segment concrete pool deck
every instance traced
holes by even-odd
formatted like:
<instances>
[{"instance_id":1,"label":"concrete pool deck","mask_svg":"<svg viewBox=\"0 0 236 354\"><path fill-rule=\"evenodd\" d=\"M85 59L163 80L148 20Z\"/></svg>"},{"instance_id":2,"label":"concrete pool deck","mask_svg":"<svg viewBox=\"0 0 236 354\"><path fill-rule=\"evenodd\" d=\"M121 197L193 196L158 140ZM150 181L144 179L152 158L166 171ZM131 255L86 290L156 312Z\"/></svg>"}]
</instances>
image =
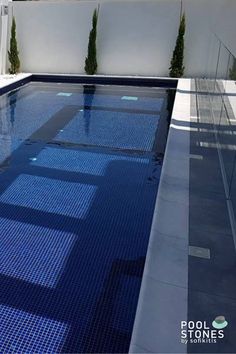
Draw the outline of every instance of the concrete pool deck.
<instances>
[{"instance_id":1,"label":"concrete pool deck","mask_svg":"<svg viewBox=\"0 0 236 354\"><path fill-rule=\"evenodd\" d=\"M206 320L210 326L215 317L221 315L227 319L228 325L224 331L225 339L217 339L217 343L207 344L188 344L188 351L204 353L212 352L221 353L236 353L235 335L236 317L236 254L230 214L228 206L229 202L225 187L224 178L220 156L228 144L233 144L235 149L235 143L232 129L234 125L228 126L227 119L222 121L219 128L216 118L221 114L221 95L211 95L211 100L207 92L207 86L212 83L205 80L194 80L191 88L196 92L195 103L192 107L196 106L197 120L191 119L190 148L190 154L201 156L201 159L191 158L190 163L189 218L189 245L200 247L210 252L210 258L189 257L188 268L189 275L188 294L188 320ZM228 91L225 97L225 103L233 121L236 121L233 112L235 107L236 86L232 92L232 101ZM220 131L220 135L215 133L216 127ZM227 164L228 156L223 163ZM214 113L214 120L211 118ZM223 83L219 81L220 86Z\"/></svg>"},{"instance_id":2,"label":"concrete pool deck","mask_svg":"<svg viewBox=\"0 0 236 354\"><path fill-rule=\"evenodd\" d=\"M141 289L132 338L130 348L130 353L236 353L236 347L234 330L236 323L236 255L217 147L210 103L204 80L184 80L180 79L178 84L159 188ZM220 315L225 316L229 324L225 331L225 340L218 339L216 343L195 343L181 344L181 321L206 321L210 327L213 319ZM229 99L234 113L236 107L235 102L236 88L230 84L232 94ZM220 107L215 107L218 112Z\"/></svg>"},{"instance_id":3,"label":"concrete pool deck","mask_svg":"<svg viewBox=\"0 0 236 354\"><path fill-rule=\"evenodd\" d=\"M136 316L130 348L131 353L143 352L164 353L187 352L187 346L180 342L180 321L187 321L188 267L189 199L189 184L190 112L191 80L181 79L178 84L164 160L157 198L148 250Z\"/></svg>"}]
</instances>

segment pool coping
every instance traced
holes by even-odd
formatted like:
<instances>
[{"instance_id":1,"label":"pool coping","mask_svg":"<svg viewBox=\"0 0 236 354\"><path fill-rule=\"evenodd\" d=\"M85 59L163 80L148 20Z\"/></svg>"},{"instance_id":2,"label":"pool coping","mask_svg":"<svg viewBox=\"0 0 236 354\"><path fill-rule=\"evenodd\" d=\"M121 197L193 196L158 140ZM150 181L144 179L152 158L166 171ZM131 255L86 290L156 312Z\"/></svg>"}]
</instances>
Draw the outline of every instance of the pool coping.
<instances>
[{"instance_id":1,"label":"pool coping","mask_svg":"<svg viewBox=\"0 0 236 354\"><path fill-rule=\"evenodd\" d=\"M15 75L0 75L0 96L23 85L32 81L35 82L47 82L81 84L116 85L136 86L149 87L171 88L176 89L178 80L174 78L170 78L133 76L126 76L104 75L82 75L68 74L26 73L22 73Z\"/></svg>"},{"instance_id":2,"label":"pool coping","mask_svg":"<svg viewBox=\"0 0 236 354\"><path fill-rule=\"evenodd\" d=\"M6 75L0 75L0 95L2 95L23 85L31 81L32 77L32 74L30 73L19 73L21 74L14 75L10 75L4 74Z\"/></svg>"},{"instance_id":3,"label":"pool coping","mask_svg":"<svg viewBox=\"0 0 236 354\"><path fill-rule=\"evenodd\" d=\"M188 293L188 254L189 232L189 194L190 140L190 103L191 79L180 79L178 83L164 159L153 219L145 266L130 346L129 353L187 353L187 345L181 343L181 321L187 321Z\"/></svg>"},{"instance_id":4,"label":"pool coping","mask_svg":"<svg viewBox=\"0 0 236 354\"><path fill-rule=\"evenodd\" d=\"M35 81L54 82L71 83L99 84L106 85L110 84L111 85L141 86L150 87L159 87L176 88L178 80L173 78L150 77L132 76L126 76L104 75L77 75L55 74L41 74L34 73L32 76L32 80Z\"/></svg>"}]
</instances>

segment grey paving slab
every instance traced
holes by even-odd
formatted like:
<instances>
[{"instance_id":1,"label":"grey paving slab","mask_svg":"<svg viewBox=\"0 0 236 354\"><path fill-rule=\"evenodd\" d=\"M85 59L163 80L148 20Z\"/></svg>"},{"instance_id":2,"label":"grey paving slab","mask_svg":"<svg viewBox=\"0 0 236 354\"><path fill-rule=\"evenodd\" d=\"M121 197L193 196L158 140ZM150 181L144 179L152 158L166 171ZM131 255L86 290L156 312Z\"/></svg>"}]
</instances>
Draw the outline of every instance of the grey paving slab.
<instances>
[{"instance_id":1,"label":"grey paving slab","mask_svg":"<svg viewBox=\"0 0 236 354\"><path fill-rule=\"evenodd\" d=\"M233 178L231 186L231 199L232 205L235 211L236 209L236 178Z\"/></svg>"},{"instance_id":2,"label":"grey paving slab","mask_svg":"<svg viewBox=\"0 0 236 354\"><path fill-rule=\"evenodd\" d=\"M206 229L207 230L201 230L198 225L190 224L189 226L189 230L191 237L191 241L196 242L198 243L200 247L210 248L213 252L215 248L215 247L220 246L224 242L225 238L229 238L232 242L233 246L233 242L232 233L226 233L214 232L210 232Z\"/></svg>"},{"instance_id":3,"label":"grey paving slab","mask_svg":"<svg viewBox=\"0 0 236 354\"><path fill-rule=\"evenodd\" d=\"M210 183L206 183L205 185L199 183L195 183L197 184L192 185L191 190L192 194L195 195L200 198L207 199L222 200L222 199L225 200L225 191L223 186L215 186L211 184Z\"/></svg>"},{"instance_id":4,"label":"grey paving slab","mask_svg":"<svg viewBox=\"0 0 236 354\"><path fill-rule=\"evenodd\" d=\"M191 159L190 164L190 182L193 188L194 187L201 187L206 190L206 185L209 191L215 190L213 191L217 192L223 185L223 183L221 171L219 168L219 161L218 161L214 158L209 158L209 156L203 155L203 159L201 160Z\"/></svg>"},{"instance_id":5,"label":"grey paving slab","mask_svg":"<svg viewBox=\"0 0 236 354\"><path fill-rule=\"evenodd\" d=\"M189 259L189 289L193 289L211 294L213 291L215 295L226 296L236 299L236 254L234 245L232 235L228 235L216 233L211 233L207 232L203 233L198 230L190 229L191 243L203 247L209 248L211 253L211 258L208 260L191 257Z\"/></svg>"},{"instance_id":6,"label":"grey paving slab","mask_svg":"<svg viewBox=\"0 0 236 354\"><path fill-rule=\"evenodd\" d=\"M230 261L228 262L222 262L222 264L215 263L205 259L196 259L195 257L191 257L189 261L189 271L191 279L189 281L189 289L192 289L204 292L210 294L214 293L219 296L226 296L231 297L236 299L235 290L236 292L235 273L235 265L230 265ZM207 260L211 264L206 265Z\"/></svg>"},{"instance_id":7,"label":"grey paving slab","mask_svg":"<svg viewBox=\"0 0 236 354\"><path fill-rule=\"evenodd\" d=\"M201 124L195 125L197 124L191 124L192 132L191 140L192 138L194 142L194 139L199 142L204 142L208 144L213 143L215 143L215 140L213 128L209 128L209 125L207 124Z\"/></svg>"},{"instance_id":8,"label":"grey paving slab","mask_svg":"<svg viewBox=\"0 0 236 354\"><path fill-rule=\"evenodd\" d=\"M129 353L149 353L151 352L146 349L147 348L142 348L134 344L131 344L130 348L129 349Z\"/></svg>"},{"instance_id":9,"label":"grey paving slab","mask_svg":"<svg viewBox=\"0 0 236 354\"><path fill-rule=\"evenodd\" d=\"M177 160L178 161L182 159L184 156L186 159L186 139L188 139L188 137L186 135L186 131L177 128L175 127L179 127L176 125L175 124L173 129L178 130L178 133L176 134L174 139L170 139L168 145L169 143L169 157L173 159L173 158ZM189 125L187 125L183 126L187 129L189 129Z\"/></svg>"},{"instance_id":10,"label":"grey paving slab","mask_svg":"<svg viewBox=\"0 0 236 354\"><path fill-rule=\"evenodd\" d=\"M188 204L188 192L189 188L188 185L188 181L187 179L179 178L172 176L165 175L165 180L163 180L163 188L159 191L159 195L162 199L166 199L168 201L172 201L176 203L178 202L186 204Z\"/></svg>"},{"instance_id":11,"label":"grey paving slab","mask_svg":"<svg viewBox=\"0 0 236 354\"><path fill-rule=\"evenodd\" d=\"M229 325L224 329L224 339L218 339L217 343L197 344L188 344L188 353L236 353L235 329L236 327L236 300L227 297L215 296L214 294L210 295L203 292L191 291L190 290L189 294L188 319L192 321L206 321L210 328L214 329L211 324L216 317L220 315L225 317Z\"/></svg>"},{"instance_id":12,"label":"grey paving slab","mask_svg":"<svg viewBox=\"0 0 236 354\"><path fill-rule=\"evenodd\" d=\"M227 200L217 200L213 198L209 199L199 197L194 194L190 196L190 207L189 211L190 219L190 223L197 226L202 231L206 230L209 232L218 232L227 234L231 234L231 228L226 201Z\"/></svg>"},{"instance_id":13,"label":"grey paving slab","mask_svg":"<svg viewBox=\"0 0 236 354\"><path fill-rule=\"evenodd\" d=\"M166 178L166 176L168 176L173 177L179 179L183 179L183 180L185 184L188 180L188 177L185 172L189 170L189 157L187 158L183 158L179 159L172 156L174 155L170 154L169 153L168 160L168 164L166 164L163 166L163 170Z\"/></svg>"},{"instance_id":14,"label":"grey paving slab","mask_svg":"<svg viewBox=\"0 0 236 354\"><path fill-rule=\"evenodd\" d=\"M180 321L187 319L187 285L188 279L187 275L188 251L188 226L189 209L188 205L189 173L189 148L190 132L189 128L190 108L190 80L180 80L178 86L173 113L173 118L170 127L157 199L154 214L148 250L136 315L130 348L130 352L138 352L143 348L152 353L185 353L188 347L180 342Z\"/></svg>"},{"instance_id":15,"label":"grey paving slab","mask_svg":"<svg viewBox=\"0 0 236 354\"><path fill-rule=\"evenodd\" d=\"M210 249L211 259L198 258L190 256L188 264L188 284L189 288L188 295L188 320L199 321L207 321L210 325L215 317L221 315L226 317L229 324L225 332L225 338L219 341L215 344L192 344L188 345L188 353L235 353L236 349L235 334L233 330L236 319L236 256L223 181L217 148L217 143L215 134L210 131L213 124L213 118L211 113L209 96L204 94L198 95L199 115L199 126L205 126L209 131L204 132L199 132L198 137L195 133L191 133L190 140L190 153L196 153L201 151L203 156L203 160L190 160L189 219L189 245ZM220 97L215 96L213 100L214 104L214 111L216 120L219 120L220 108ZM196 85L203 90L206 88L206 82L199 80ZM193 125L197 125L194 121Z\"/></svg>"},{"instance_id":16,"label":"grey paving slab","mask_svg":"<svg viewBox=\"0 0 236 354\"><path fill-rule=\"evenodd\" d=\"M201 131L197 132L191 132L191 153L194 154L199 154L203 156L203 158L208 160L209 161L218 161L218 153L216 147L216 143L215 138L213 134L202 133Z\"/></svg>"},{"instance_id":17,"label":"grey paving slab","mask_svg":"<svg viewBox=\"0 0 236 354\"><path fill-rule=\"evenodd\" d=\"M147 266L146 274L156 280L157 280L174 285L184 287L188 287L187 280L188 256L188 247L185 240L183 238L171 237L160 233L158 238L153 238L150 243L150 252L148 260L147 258L146 268ZM183 274L187 274L184 277Z\"/></svg>"},{"instance_id":18,"label":"grey paving slab","mask_svg":"<svg viewBox=\"0 0 236 354\"><path fill-rule=\"evenodd\" d=\"M153 226L154 230L158 233L166 234L166 235L178 237L186 239L185 231L188 226L188 220L186 216L189 212L188 204L184 204L176 202L169 201L160 198L161 202L161 208L159 208L158 218L158 222Z\"/></svg>"},{"instance_id":19,"label":"grey paving slab","mask_svg":"<svg viewBox=\"0 0 236 354\"><path fill-rule=\"evenodd\" d=\"M196 117L198 116L196 100L196 84L195 80L191 80L191 91L192 93L190 103L190 113L191 117Z\"/></svg>"},{"instance_id":20,"label":"grey paving slab","mask_svg":"<svg viewBox=\"0 0 236 354\"><path fill-rule=\"evenodd\" d=\"M141 348L145 348L152 353L182 353L186 351L186 345L182 344L180 340L180 323L185 317L187 297L187 294L185 289L153 280L147 277L145 280L146 284L141 301L140 311L138 314L142 319L142 329L139 325L134 327L134 335L136 340L133 344Z\"/></svg>"},{"instance_id":21,"label":"grey paving slab","mask_svg":"<svg viewBox=\"0 0 236 354\"><path fill-rule=\"evenodd\" d=\"M168 163L164 164L151 235L148 253L130 350L134 352L141 352L144 347L148 352L158 353L174 353L178 352L201 353L236 353L235 334L233 329L236 325L236 262L235 251L218 154L210 103L205 80L192 80L189 95L189 99L175 107L173 114L165 159ZM214 344L184 345L180 343L180 322L185 319L197 321L207 321L211 325L212 321L219 315L225 316L229 322L224 340ZM209 250L211 256L206 258L189 256L189 245ZM219 119L220 109L220 97L214 97L216 118ZM181 120L182 112L190 112L193 117L190 124L185 114ZM186 94L187 90L181 90L181 94ZM201 158L194 158L197 154ZM222 139L227 140L224 134Z\"/></svg>"}]
</instances>

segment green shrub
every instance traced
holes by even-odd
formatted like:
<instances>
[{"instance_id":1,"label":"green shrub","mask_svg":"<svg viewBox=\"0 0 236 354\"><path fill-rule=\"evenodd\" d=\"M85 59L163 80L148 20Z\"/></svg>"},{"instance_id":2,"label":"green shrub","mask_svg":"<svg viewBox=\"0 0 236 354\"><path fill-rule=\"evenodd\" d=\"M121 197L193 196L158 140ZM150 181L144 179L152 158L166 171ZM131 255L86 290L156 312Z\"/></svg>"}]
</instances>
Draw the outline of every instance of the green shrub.
<instances>
[{"instance_id":1,"label":"green shrub","mask_svg":"<svg viewBox=\"0 0 236 354\"><path fill-rule=\"evenodd\" d=\"M17 44L16 33L16 22L14 16L13 19L11 29L10 48L9 52L8 50L8 55L9 61L11 65L9 70L10 74L15 74L19 72L20 66L19 53Z\"/></svg>"},{"instance_id":2,"label":"green shrub","mask_svg":"<svg viewBox=\"0 0 236 354\"><path fill-rule=\"evenodd\" d=\"M173 52L172 60L171 61L171 65L169 69L169 73L170 77L175 77L179 78L183 76L184 72L184 68L183 64L184 58L184 44L185 26L186 28L185 19L185 14L183 14L180 22L178 36L176 42L175 48Z\"/></svg>"},{"instance_id":3,"label":"green shrub","mask_svg":"<svg viewBox=\"0 0 236 354\"><path fill-rule=\"evenodd\" d=\"M97 69L97 52L96 45L97 31L98 11L99 10L95 9L93 15L92 24L92 28L90 32L89 39L88 48L88 52L87 56L85 60L85 69L86 73L92 75L96 73Z\"/></svg>"}]
</instances>

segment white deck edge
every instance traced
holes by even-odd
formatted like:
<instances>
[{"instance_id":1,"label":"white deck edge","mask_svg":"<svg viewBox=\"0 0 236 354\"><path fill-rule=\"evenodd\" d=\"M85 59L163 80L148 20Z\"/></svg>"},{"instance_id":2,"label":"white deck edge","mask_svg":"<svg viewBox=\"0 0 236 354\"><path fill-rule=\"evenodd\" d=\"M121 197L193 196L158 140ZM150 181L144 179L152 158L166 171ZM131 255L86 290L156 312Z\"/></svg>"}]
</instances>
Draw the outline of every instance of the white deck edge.
<instances>
[{"instance_id":1,"label":"white deck edge","mask_svg":"<svg viewBox=\"0 0 236 354\"><path fill-rule=\"evenodd\" d=\"M188 289L188 261L189 227L189 180L190 136L190 101L191 79L180 79L178 83L165 154L152 225L146 260L131 341L129 353L187 353L187 345L181 343L180 329L181 321L187 321Z\"/></svg>"},{"instance_id":2,"label":"white deck edge","mask_svg":"<svg viewBox=\"0 0 236 354\"><path fill-rule=\"evenodd\" d=\"M226 94L228 99L230 103L235 117L236 117L236 81L230 80L222 80L222 83L225 90L225 94ZM234 125L236 124L236 120L234 119L230 119L232 125Z\"/></svg>"},{"instance_id":3,"label":"white deck edge","mask_svg":"<svg viewBox=\"0 0 236 354\"><path fill-rule=\"evenodd\" d=\"M97 74L93 75L81 74L72 74L68 73L66 74L58 73L60 74L54 73L39 73L35 72L33 73L21 73L14 75L7 74L3 75L0 75L0 89L4 87L6 87L13 83L15 83L23 79L32 77L34 75L43 75L53 77L53 76L58 77L78 77L85 78L85 79L89 77L100 78L109 78L114 79L112 78L123 79L148 79L163 80L167 81L171 79L167 77L148 76L130 75L131 76L123 75L125 76L115 75L109 75ZM173 80L177 80L174 77ZM108 85L106 84L104 83L104 85Z\"/></svg>"},{"instance_id":4,"label":"white deck edge","mask_svg":"<svg viewBox=\"0 0 236 354\"><path fill-rule=\"evenodd\" d=\"M29 78L33 75L30 73L20 73L16 75L11 75L7 74L3 75L0 75L0 89L8 86L21 80L27 78Z\"/></svg>"}]
</instances>

